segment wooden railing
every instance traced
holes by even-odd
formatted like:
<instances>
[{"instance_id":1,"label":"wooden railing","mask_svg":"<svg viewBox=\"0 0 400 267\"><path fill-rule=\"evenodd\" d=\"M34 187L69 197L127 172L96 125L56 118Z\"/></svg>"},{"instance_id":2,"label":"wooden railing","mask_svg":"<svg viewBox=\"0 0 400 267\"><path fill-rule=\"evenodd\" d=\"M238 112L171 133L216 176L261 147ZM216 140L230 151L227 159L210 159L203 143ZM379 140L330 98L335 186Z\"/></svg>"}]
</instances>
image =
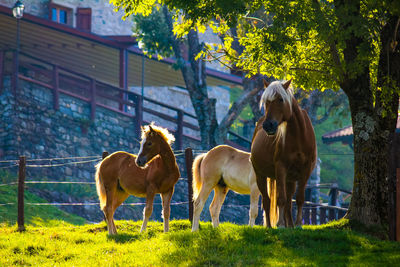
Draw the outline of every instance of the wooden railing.
<instances>
[{"instance_id":1,"label":"wooden railing","mask_svg":"<svg viewBox=\"0 0 400 267\"><path fill-rule=\"evenodd\" d=\"M18 76L19 79L33 83L52 90L53 94L53 108L57 111L60 107L59 101L61 93L81 100L88 103L90 107L90 119L94 120L96 113L96 108L100 107L132 117L135 123L136 135L140 137L140 126L148 122L144 120L144 113L152 115L174 124L176 129L169 129L175 133L176 141L176 148L182 149L184 136L193 140L200 141L200 139L193 136L184 134L183 127L199 132L199 127L188 120L196 119L196 116L177 108L140 95L134 92L107 84L85 75L29 55L24 53L20 53ZM229 131L228 136L232 137L234 141L228 141L229 144L235 147L248 150L250 147L251 141L233 132ZM16 72L16 53L12 52L13 69L12 72L12 84L13 92L16 92L15 84ZM4 73L3 63L5 58L4 51L0 51L0 83ZM158 108L149 108L142 103L149 104ZM159 112L160 108L167 108L168 112Z\"/></svg>"}]
</instances>

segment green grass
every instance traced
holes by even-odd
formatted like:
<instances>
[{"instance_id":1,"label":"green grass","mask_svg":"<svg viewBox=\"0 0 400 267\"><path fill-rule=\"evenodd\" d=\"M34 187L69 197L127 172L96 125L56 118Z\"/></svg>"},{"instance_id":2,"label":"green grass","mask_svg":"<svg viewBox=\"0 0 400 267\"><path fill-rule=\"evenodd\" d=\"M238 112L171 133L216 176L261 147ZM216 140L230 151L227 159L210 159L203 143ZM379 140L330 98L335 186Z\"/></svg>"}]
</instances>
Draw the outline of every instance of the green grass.
<instances>
[{"instance_id":1,"label":"green grass","mask_svg":"<svg viewBox=\"0 0 400 267\"><path fill-rule=\"evenodd\" d=\"M201 223L200 232L191 233L189 221L171 221L171 229L169 233L162 233L162 222L149 222L147 233L139 234L141 222L117 221L118 235L111 237L107 235L105 223L91 225L77 226L64 223L57 226L28 226L26 231L22 233L16 232L16 227L3 225L0 229L0 266L7 266L104 266L268 266L394 266L400 262L400 243L380 240L349 230L345 220L323 226L308 226L292 229L266 229L260 226L250 227L224 223L214 230L209 223Z\"/></svg>"},{"instance_id":2,"label":"green grass","mask_svg":"<svg viewBox=\"0 0 400 267\"><path fill-rule=\"evenodd\" d=\"M59 224L61 219L68 223L79 225L86 223L86 220L83 218L66 212L61 210L56 207L52 206L34 206L26 204L28 203L46 203L45 200L25 190L25 196L24 200L25 204L25 223L35 225L44 225ZM0 206L0 222L9 225L15 224L17 220L17 187L15 186L8 187L2 186L0 189L0 203L15 203L11 205Z\"/></svg>"}]
</instances>

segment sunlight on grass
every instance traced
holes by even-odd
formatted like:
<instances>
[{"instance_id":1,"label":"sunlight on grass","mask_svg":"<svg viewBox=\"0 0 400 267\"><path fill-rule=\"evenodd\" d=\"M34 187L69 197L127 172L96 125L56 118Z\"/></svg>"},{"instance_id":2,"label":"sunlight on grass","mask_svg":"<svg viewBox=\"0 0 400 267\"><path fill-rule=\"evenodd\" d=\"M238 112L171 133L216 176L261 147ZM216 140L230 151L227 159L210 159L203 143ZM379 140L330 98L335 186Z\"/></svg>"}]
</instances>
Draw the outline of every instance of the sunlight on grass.
<instances>
[{"instance_id":1,"label":"sunlight on grass","mask_svg":"<svg viewBox=\"0 0 400 267\"><path fill-rule=\"evenodd\" d=\"M337 266L346 265L393 266L400 261L400 244L395 242L382 241L348 230L342 230L337 227L321 226L315 227L307 226L291 229L267 229L261 226L251 227L223 222L218 229L212 228L211 223L201 223L201 230L192 234L190 222L183 220L172 220L169 233L163 233L163 224L159 222L150 222L146 233L140 234L141 221L116 221L118 235L108 237L105 223L78 225L54 221L46 222L46 226L28 226L26 232L20 233L16 231L16 226L1 225L0 234L0 266L24 265L47 266L95 266L99 265L114 266Z\"/></svg>"}]
</instances>

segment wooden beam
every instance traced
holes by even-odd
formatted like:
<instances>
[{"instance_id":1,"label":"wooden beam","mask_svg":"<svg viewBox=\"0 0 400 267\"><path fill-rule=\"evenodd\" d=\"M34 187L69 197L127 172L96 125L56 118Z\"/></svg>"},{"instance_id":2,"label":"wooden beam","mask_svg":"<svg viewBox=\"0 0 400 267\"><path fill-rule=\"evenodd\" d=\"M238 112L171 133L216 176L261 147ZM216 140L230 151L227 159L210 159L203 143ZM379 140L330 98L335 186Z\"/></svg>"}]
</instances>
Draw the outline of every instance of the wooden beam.
<instances>
[{"instance_id":1,"label":"wooden beam","mask_svg":"<svg viewBox=\"0 0 400 267\"><path fill-rule=\"evenodd\" d=\"M92 85L90 86L91 90L90 89L91 95L91 100L90 104L91 106L91 114L90 118L92 122L95 120L96 106L96 81L93 79L92 78L90 84Z\"/></svg>"},{"instance_id":2,"label":"wooden beam","mask_svg":"<svg viewBox=\"0 0 400 267\"><path fill-rule=\"evenodd\" d=\"M193 191L192 184L193 178L192 174L193 156L193 152L191 148L189 147L185 149L185 162L187 174L188 184L188 209L189 215L188 213L189 220L192 224L193 216Z\"/></svg>"},{"instance_id":3,"label":"wooden beam","mask_svg":"<svg viewBox=\"0 0 400 267\"><path fill-rule=\"evenodd\" d=\"M177 123L176 138L177 136L176 148L177 150L181 150L183 146L183 117L184 115L182 110L179 110L177 113Z\"/></svg>"},{"instance_id":4,"label":"wooden beam","mask_svg":"<svg viewBox=\"0 0 400 267\"><path fill-rule=\"evenodd\" d=\"M12 77L12 81L11 79L12 85L12 91L14 95L16 95L18 84L18 59L17 52L13 52L13 62L12 67L13 65Z\"/></svg>"},{"instance_id":5,"label":"wooden beam","mask_svg":"<svg viewBox=\"0 0 400 267\"><path fill-rule=\"evenodd\" d=\"M59 70L57 65L54 65L53 68L53 106L55 110L59 110Z\"/></svg>"},{"instance_id":6,"label":"wooden beam","mask_svg":"<svg viewBox=\"0 0 400 267\"><path fill-rule=\"evenodd\" d=\"M25 231L24 220L24 192L26 173L26 157L24 156L20 156L19 162L18 183L18 221L17 219L18 227L18 231L23 232L21 231Z\"/></svg>"},{"instance_id":7,"label":"wooden beam","mask_svg":"<svg viewBox=\"0 0 400 267\"><path fill-rule=\"evenodd\" d=\"M127 83L128 63L128 54L126 49L120 49L119 52L119 87L126 90L127 88ZM122 93L120 93L120 97L121 99L125 99L127 96L126 94ZM121 103L118 108L122 111L124 110L124 107Z\"/></svg>"},{"instance_id":8,"label":"wooden beam","mask_svg":"<svg viewBox=\"0 0 400 267\"><path fill-rule=\"evenodd\" d=\"M3 88L3 84L4 68L5 53L2 49L0 52L0 95L2 92Z\"/></svg>"}]
</instances>

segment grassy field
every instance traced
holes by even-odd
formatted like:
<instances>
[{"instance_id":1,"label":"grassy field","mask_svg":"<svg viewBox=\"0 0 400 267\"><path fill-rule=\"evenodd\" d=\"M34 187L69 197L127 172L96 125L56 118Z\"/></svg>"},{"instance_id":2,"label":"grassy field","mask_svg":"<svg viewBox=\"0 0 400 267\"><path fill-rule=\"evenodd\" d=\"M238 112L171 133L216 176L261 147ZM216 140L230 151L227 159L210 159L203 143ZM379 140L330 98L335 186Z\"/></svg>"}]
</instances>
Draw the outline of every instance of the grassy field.
<instances>
[{"instance_id":1,"label":"grassy field","mask_svg":"<svg viewBox=\"0 0 400 267\"><path fill-rule=\"evenodd\" d=\"M73 224L80 225L86 223L86 220L81 217L65 212L53 206L39 206L25 205L25 222L28 224L40 226L41 225L52 225L53 220L55 224L59 224L57 218L62 218L65 222ZM0 203L15 203L13 204L0 206L0 222L10 224L14 224L17 220L17 186L12 186L10 187L0 187ZM39 197L33 194L26 190L24 199L25 203L46 203L46 201Z\"/></svg>"},{"instance_id":2,"label":"grassy field","mask_svg":"<svg viewBox=\"0 0 400 267\"><path fill-rule=\"evenodd\" d=\"M292 229L266 229L260 226L250 227L224 223L218 229L213 229L210 223L202 223L200 232L191 233L189 221L172 221L170 233L162 233L162 223L150 222L147 233L139 234L141 222L117 221L118 235L109 238L104 223L80 226L64 223L60 221L58 225L46 226L28 226L26 232L20 233L16 231L16 227L3 224L0 230L0 266L161 266L397 266L400 261L400 243L379 240L347 229L346 220L322 226L308 226Z\"/></svg>"}]
</instances>

